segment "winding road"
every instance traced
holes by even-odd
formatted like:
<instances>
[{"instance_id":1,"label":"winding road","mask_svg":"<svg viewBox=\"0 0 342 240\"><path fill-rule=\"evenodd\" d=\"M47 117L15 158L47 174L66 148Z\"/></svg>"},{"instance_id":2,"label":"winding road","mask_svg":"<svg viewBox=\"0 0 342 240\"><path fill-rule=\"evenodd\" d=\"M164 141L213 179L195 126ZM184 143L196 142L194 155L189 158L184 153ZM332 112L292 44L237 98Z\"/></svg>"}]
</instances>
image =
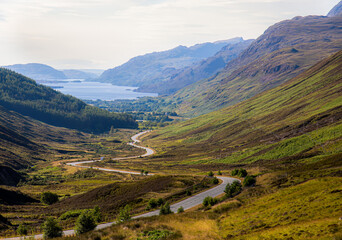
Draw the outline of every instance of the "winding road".
<instances>
[{"instance_id":1,"label":"winding road","mask_svg":"<svg viewBox=\"0 0 342 240\"><path fill-rule=\"evenodd\" d=\"M223 181L219 185L215 187L195 195L179 202L172 204L170 207L172 212L177 212L178 208L182 206L186 210L194 207L203 203L204 198L208 196L215 197L221 195L224 191L226 185L235 181L241 181L235 178L227 177L216 177ZM105 168L84 166L83 164L91 163L101 161L105 158L101 157L100 160L95 160L83 161L67 163L67 165L76 167L87 168L91 168L100 170L104 171L124 173L131 174L141 174L141 172L129 171ZM150 131L145 131L132 136L131 138L133 142L127 144L132 146L146 150L146 154L139 156L125 157L119 158L115 158L112 160L119 160L128 159L153 155L156 152L150 148L137 145L140 141L138 138L143 135ZM145 217L149 217L159 215L159 210L155 210L147 213L142 214L132 217L134 219ZM106 228L116 223L117 222L108 222L110 223L99 224L96 228L96 230ZM66 230L63 232L64 236L76 235L74 230ZM40 234L38 235L30 236L36 239L42 239L44 235ZM13 238L4 238L7 240L20 240L20 237L15 237ZM154 175L149 173L148 175Z\"/></svg>"}]
</instances>

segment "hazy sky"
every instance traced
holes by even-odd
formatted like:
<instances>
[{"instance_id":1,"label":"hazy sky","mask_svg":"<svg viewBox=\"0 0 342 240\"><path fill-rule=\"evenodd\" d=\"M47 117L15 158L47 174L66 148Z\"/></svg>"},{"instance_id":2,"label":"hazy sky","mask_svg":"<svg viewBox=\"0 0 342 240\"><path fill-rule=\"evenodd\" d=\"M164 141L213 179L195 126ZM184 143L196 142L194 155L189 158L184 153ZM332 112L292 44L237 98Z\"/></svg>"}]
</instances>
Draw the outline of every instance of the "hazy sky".
<instances>
[{"instance_id":1,"label":"hazy sky","mask_svg":"<svg viewBox=\"0 0 342 240\"><path fill-rule=\"evenodd\" d=\"M0 65L35 62L48 64L56 68L111 68L127 61L132 57L150 52L165 50L181 45L189 46L198 43L227 39L240 36L246 39L258 37L271 25L279 21L292 18L296 16L317 15L326 15L329 10L341 0L0 0Z\"/></svg>"}]
</instances>

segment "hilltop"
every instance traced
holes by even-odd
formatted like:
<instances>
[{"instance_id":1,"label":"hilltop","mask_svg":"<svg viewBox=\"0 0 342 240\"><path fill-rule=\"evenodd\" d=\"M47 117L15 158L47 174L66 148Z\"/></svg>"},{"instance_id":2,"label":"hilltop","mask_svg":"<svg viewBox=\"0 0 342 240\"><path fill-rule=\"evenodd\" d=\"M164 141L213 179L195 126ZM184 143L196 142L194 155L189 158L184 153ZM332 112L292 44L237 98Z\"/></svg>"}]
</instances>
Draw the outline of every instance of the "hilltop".
<instances>
[{"instance_id":1,"label":"hilltop","mask_svg":"<svg viewBox=\"0 0 342 240\"><path fill-rule=\"evenodd\" d=\"M221 72L207 79L202 80L182 89L170 97L170 99L176 99L179 107L178 112L184 115L195 116L235 104L281 84L303 72L314 64L342 48L342 17L309 16L307 17L296 17L290 20L283 21L270 27L256 40L236 58L230 61Z\"/></svg>"},{"instance_id":2,"label":"hilltop","mask_svg":"<svg viewBox=\"0 0 342 240\"><path fill-rule=\"evenodd\" d=\"M67 78L65 74L61 71L57 70L50 66L44 64L36 63L30 63L26 64L17 64L5 66L2 67L16 72L26 76L35 80L46 80L61 79L65 79Z\"/></svg>"}]
</instances>

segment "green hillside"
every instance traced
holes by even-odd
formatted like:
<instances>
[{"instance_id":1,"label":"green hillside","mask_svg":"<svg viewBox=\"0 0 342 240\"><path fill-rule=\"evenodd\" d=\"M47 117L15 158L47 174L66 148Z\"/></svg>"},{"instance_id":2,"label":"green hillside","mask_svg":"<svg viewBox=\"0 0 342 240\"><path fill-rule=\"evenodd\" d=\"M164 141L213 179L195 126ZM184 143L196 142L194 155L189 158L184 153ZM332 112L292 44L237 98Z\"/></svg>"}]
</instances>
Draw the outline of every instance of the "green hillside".
<instances>
[{"instance_id":1,"label":"green hillside","mask_svg":"<svg viewBox=\"0 0 342 240\"><path fill-rule=\"evenodd\" d=\"M98 133L110 130L111 126L118 128L136 128L137 124L132 117L126 114L110 113L104 110L88 105L80 100L71 96L65 95L46 86L39 85L34 81L24 76L7 69L0 68L0 105L6 108L23 114L52 125L70 128L88 132Z\"/></svg>"},{"instance_id":2,"label":"green hillside","mask_svg":"<svg viewBox=\"0 0 342 240\"><path fill-rule=\"evenodd\" d=\"M230 107L177 124L164 128L150 135L149 144L157 149L161 154L158 159L162 161L168 159L170 164L177 164L196 165L205 163L218 164L235 164L270 161L277 161L281 159L296 159L306 162L317 161L323 157L341 152L342 138L342 50L329 58L322 61L297 77L280 86L265 92L251 99Z\"/></svg>"},{"instance_id":3,"label":"green hillside","mask_svg":"<svg viewBox=\"0 0 342 240\"><path fill-rule=\"evenodd\" d=\"M178 112L184 115L194 116L220 109L227 106L235 104L281 84L296 76L324 58L329 56L342 48L342 17L307 16L309 17L298 17L275 24L269 28L245 50L241 53L239 57L229 62L224 69L219 74L191 85L177 92L172 98L179 106Z\"/></svg>"}]
</instances>

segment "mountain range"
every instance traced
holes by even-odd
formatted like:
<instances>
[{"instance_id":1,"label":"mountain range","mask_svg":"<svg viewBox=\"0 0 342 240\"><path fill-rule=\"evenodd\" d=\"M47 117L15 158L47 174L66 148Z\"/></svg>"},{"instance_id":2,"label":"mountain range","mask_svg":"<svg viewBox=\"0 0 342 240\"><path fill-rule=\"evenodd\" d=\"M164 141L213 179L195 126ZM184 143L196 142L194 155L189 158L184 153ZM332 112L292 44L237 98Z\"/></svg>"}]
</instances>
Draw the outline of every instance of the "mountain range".
<instances>
[{"instance_id":1,"label":"mountain range","mask_svg":"<svg viewBox=\"0 0 342 240\"><path fill-rule=\"evenodd\" d=\"M100 77L98 80L102 82L109 82L115 85L132 86L140 87L141 86L154 84L160 82L169 78L179 70L192 65L214 55L224 47L229 44L239 43L245 41L241 38L234 38L229 40L198 44L190 47L183 46L179 46L173 49L165 51L151 53L140 56L134 57L124 64L114 68L106 70Z\"/></svg>"},{"instance_id":2,"label":"mountain range","mask_svg":"<svg viewBox=\"0 0 342 240\"><path fill-rule=\"evenodd\" d=\"M199 81L180 90L168 98L175 100L178 105L178 112L183 115L196 116L216 110L242 101L281 84L309 68L318 61L328 56L342 48L342 17L307 16L309 17L296 17L290 20L285 20L270 27L256 40L236 58L230 61L218 74L203 80Z\"/></svg>"}]
</instances>

